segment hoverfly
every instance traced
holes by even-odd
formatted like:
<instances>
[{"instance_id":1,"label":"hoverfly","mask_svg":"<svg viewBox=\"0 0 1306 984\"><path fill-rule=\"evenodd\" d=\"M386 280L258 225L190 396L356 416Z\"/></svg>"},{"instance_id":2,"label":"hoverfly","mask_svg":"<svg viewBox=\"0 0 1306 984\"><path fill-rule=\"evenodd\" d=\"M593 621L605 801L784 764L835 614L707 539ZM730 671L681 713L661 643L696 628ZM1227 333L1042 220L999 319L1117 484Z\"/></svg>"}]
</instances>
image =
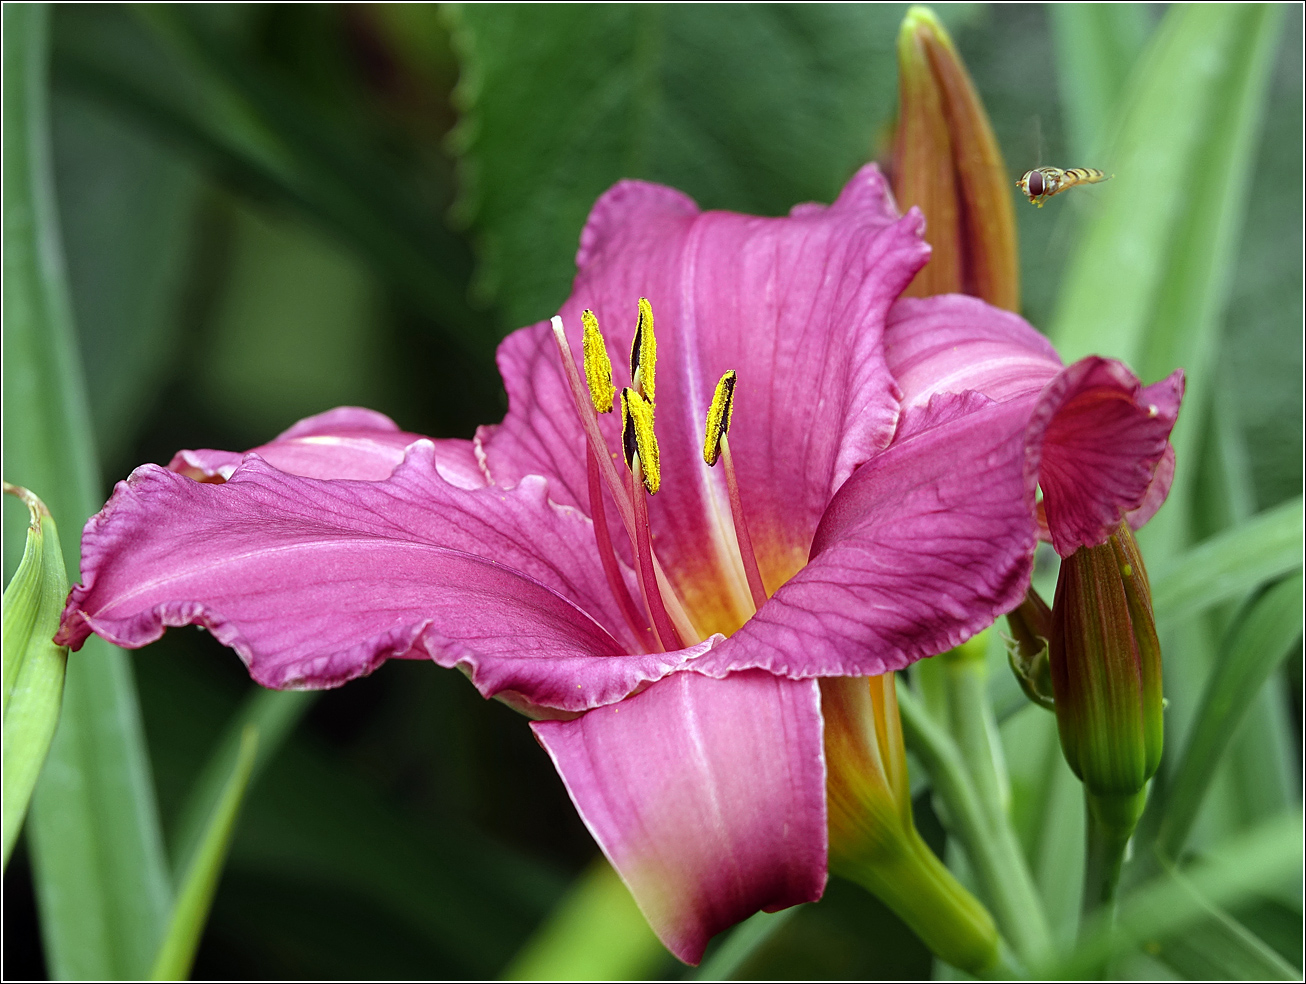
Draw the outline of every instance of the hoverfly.
<instances>
[{"instance_id":1,"label":"hoverfly","mask_svg":"<svg viewBox=\"0 0 1306 984\"><path fill-rule=\"evenodd\" d=\"M1101 170L1090 168L1074 168L1064 170L1052 167L1041 167L1026 172L1016 183L1031 203L1041 208L1047 199L1078 184L1094 184L1110 178Z\"/></svg>"}]
</instances>

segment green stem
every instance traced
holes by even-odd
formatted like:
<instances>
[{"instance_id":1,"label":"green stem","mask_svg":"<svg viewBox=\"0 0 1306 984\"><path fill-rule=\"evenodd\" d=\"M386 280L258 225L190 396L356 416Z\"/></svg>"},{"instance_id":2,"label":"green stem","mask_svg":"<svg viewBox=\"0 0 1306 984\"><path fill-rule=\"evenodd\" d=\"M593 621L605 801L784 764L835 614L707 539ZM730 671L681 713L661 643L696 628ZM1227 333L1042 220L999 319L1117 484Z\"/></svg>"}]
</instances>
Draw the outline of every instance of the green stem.
<instances>
[{"instance_id":1,"label":"green stem","mask_svg":"<svg viewBox=\"0 0 1306 984\"><path fill-rule=\"evenodd\" d=\"M943 656L947 682L949 717L953 736L974 786L993 847L1000 859L1003 890L1009 898L1009 904L1021 920L1021 952L1028 960L1045 954L1051 943L1051 935L1037 890L1008 812L1010 797L1009 782L988 690L985 637L981 636Z\"/></svg>"},{"instance_id":2,"label":"green stem","mask_svg":"<svg viewBox=\"0 0 1306 984\"><path fill-rule=\"evenodd\" d=\"M956 743L921 707L907 687L901 687L897 693L906 744L929 770L935 791L946 808L949 830L960 840L1003 933L1025 963L1033 965L1045 955L1051 936L1025 861L1004 814L992 824Z\"/></svg>"},{"instance_id":3,"label":"green stem","mask_svg":"<svg viewBox=\"0 0 1306 984\"><path fill-rule=\"evenodd\" d=\"M952 734L975 787L980 804L991 830L997 831L1006 825L1009 788L1006 770L996 732L996 724L989 702L985 667L982 655L977 659L970 647L963 647L939 657L946 671L948 720Z\"/></svg>"}]
</instances>

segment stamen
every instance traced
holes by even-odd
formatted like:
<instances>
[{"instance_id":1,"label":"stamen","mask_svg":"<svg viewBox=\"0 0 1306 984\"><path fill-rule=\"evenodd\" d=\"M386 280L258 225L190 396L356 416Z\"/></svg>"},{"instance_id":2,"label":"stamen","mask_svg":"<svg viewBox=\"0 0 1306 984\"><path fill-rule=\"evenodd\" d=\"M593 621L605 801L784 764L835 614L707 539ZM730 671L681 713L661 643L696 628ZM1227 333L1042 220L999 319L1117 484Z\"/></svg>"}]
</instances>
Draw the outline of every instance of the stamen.
<instances>
[{"instance_id":1,"label":"stamen","mask_svg":"<svg viewBox=\"0 0 1306 984\"><path fill-rule=\"evenodd\" d=\"M632 388L625 388L622 393L623 443L627 465L633 470L635 460L639 461L643 471L645 486L649 494L656 494L660 487L660 453L654 429L654 407Z\"/></svg>"},{"instance_id":2,"label":"stamen","mask_svg":"<svg viewBox=\"0 0 1306 984\"><path fill-rule=\"evenodd\" d=\"M667 613L653 558L647 508L644 491L654 495L660 486L659 452L653 425L653 406L631 388L624 388L622 392L623 446L627 463L632 475L632 498L636 519L636 530L632 542L638 562L638 571L645 601L656 632L663 644L669 648L682 648L681 636Z\"/></svg>"},{"instance_id":3,"label":"stamen","mask_svg":"<svg viewBox=\"0 0 1306 984\"><path fill-rule=\"evenodd\" d=\"M705 462L710 466L715 466L719 456L722 437L728 432L732 418L733 408L733 396L736 379L736 372L731 370L724 373L718 383L707 415L703 455Z\"/></svg>"},{"instance_id":4,"label":"stamen","mask_svg":"<svg viewBox=\"0 0 1306 984\"><path fill-rule=\"evenodd\" d=\"M734 466L727 435L722 433L720 441L721 457L725 470L727 486L736 535L750 591L755 608L760 609L768 597L763 583L745 516Z\"/></svg>"},{"instance_id":5,"label":"stamen","mask_svg":"<svg viewBox=\"0 0 1306 984\"><path fill-rule=\"evenodd\" d=\"M730 505L740 554L755 609L760 609L767 598L743 509L742 500L728 440L728 433L732 419L736 373L732 370L724 373L717 385L707 416L703 457L708 466L714 466L719 457L723 462Z\"/></svg>"},{"instance_id":6,"label":"stamen","mask_svg":"<svg viewBox=\"0 0 1306 984\"><path fill-rule=\"evenodd\" d=\"M573 405L590 449L604 481L613 497L623 524L633 544L636 538L635 514L630 487L620 478L606 443L598 427L598 419L586 395L569 346L561 318L555 315L551 320L552 331L568 386L573 396ZM657 556L652 554L652 564L658 587L681 638L701 639L705 636L691 621L679 597L662 568Z\"/></svg>"},{"instance_id":7,"label":"stamen","mask_svg":"<svg viewBox=\"0 0 1306 984\"><path fill-rule=\"evenodd\" d=\"M618 474L607 446L598 428L598 420L586 396L567 340L561 318L555 315L551 320L552 329L579 421L586 436L590 451L596 460L602 476L612 495L623 523L629 535L633 537L635 530L634 513L629 491Z\"/></svg>"},{"instance_id":8,"label":"stamen","mask_svg":"<svg viewBox=\"0 0 1306 984\"><path fill-rule=\"evenodd\" d=\"M587 309L582 312L583 336L583 364L592 403L596 412L607 413L613 410L615 390L612 379L612 366L596 317L592 311Z\"/></svg>"},{"instance_id":9,"label":"stamen","mask_svg":"<svg viewBox=\"0 0 1306 984\"><path fill-rule=\"evenodd\" d=\"M601 474L593 455L589 452L587 456L590 509L598 551L610 589L624 618L635 637L647 652L657 652L657 642L647 618L641 615L625 584L617 562L606 520Z\"/></svg>"},{"instance_id":10,"label":"stamen","mask_svg":"<svg viewBox=\"0 0 1306 984\"><path fill-rule=\"evenodd\" d=\"M650 302L641 296L638 303L639 312L637 326L632 342L630 365L630 373L632 384L636 391L646 398L650 404L655 403L656 344L653 315Z\"/></svg>"}]
</instances>

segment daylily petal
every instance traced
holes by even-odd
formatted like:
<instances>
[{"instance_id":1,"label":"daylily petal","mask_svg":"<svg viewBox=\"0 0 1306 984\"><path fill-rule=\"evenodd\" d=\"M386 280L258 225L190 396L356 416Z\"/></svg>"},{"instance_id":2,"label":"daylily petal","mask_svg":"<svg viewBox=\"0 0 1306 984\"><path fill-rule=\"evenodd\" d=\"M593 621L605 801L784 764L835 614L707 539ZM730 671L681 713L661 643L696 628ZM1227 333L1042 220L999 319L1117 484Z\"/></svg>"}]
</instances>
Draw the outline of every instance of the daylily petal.
<instances>
[{"instance_id":1,"label":"daylily petal","mask_svg":"<svg viewBox=\"0 0 1306 984\"><path fill-rule=\"evenodd\" d=\"M508 690L531 703L574 712L618 700L699 655L716 640L677 653L637 654L593 551L593 531L585 516L549 501L547 482L535 476L510 489L459 490L438 476L434 447L420 440L390 478L383 481L319 480L290 476L250 454L224 485L197 483L153 465L139 467L87 525L83 538L83 584L72 590L59 639L78 647L90 631L130 648L157 640L166 626L201 624L242 655L256 681L277 688L325 688L369 672L388 657L430 658L444 666L463 666L486 697Z\"/></svg>"},{"instance_id":2,"label":"daylily petal","mask_svg":"<svg viewBox=\"0 0 1306 984\"><path fill-rule=\"evenodd\" d=\"M668 949L687 963L698 963L711 936L761 909L770 911L819 898L825 887L827 843L825 772L819 690L815 681L791 681L760 672L733 673L722 681L683 671L614 706L596 709L573 721L537 722L531 726L553 760L582 818L633 894L649 922Z\"/></svg>"},{"instance_id":3,"label":"daylily petal","mask_svg":"<svg viewBox=\"0 0 1306 984\"><path fill-rule=\"evenodd\" d=\"M855 466L888 443L896 423L898 392L882 360L881 337L887 307L926 259L918 212L899 220L879 171L870 165L853 178L833 205L800 205L787 218L767 219L721 212L699 213L685 197L658 186L624 181L600 199L582 237L579 275L562 313L576 357L580 352L580 311L592 307L605 334L614 365L626 362L639 296L650 299L660 338L656 423L662 458L662 490L649 501L658 554L696 621L704 631L733 631L752 609L744 573L737 557L724 479L700 462L704 419L716 382L728 368L738 372L731 442L762 575L772 591L802 566L825 504ZM570 505L585 503L584 447L547 325L541 324L510 335L499 351L511 409L501 426L481 436L490 474L507 485L534 471L555 478ZM620 448L617 422L605 417L602 426L613 450Z\"/></svg>"},{"instance_id":4,"label":"daylily petal","mask_svg":"<svg viewBox=\"0 0 1306 984\"><path fill-rule=\"evenodd\" d=\"M922 406L937 394L976 392L998 401L1010 401L1027 407L1030 418L1026 452L1037 466L1044 499L1037 516L1042 530L1063 557L1081 546L1097 546L1124 517L1137 529L1162 505L1173 478L1173 449L1168 442L1183 395L1183 371L1146 388L1121 362L1091 356L1064 369L1051 345L1020 317L957 294L923 299L901 299L891 310L886 331L885 356L903 391L905 406Z\"/></svg>"},{"instance_id":5,"label":"daylily petal","mask_svg":"<svg viewBox=\"0 0 1306 984\"><path fill-rule=\"evenodd\" d=\"M375 411L354 407L341 407L299 421L272 441L253 450L279 470L304 477L324 479L353 479L377 481L388 478L404 457L405 449L417 440L431 440L436 449L436 465L442 477L461 488L477 488L488 484L470 441L453 439L433 440L414 433L402 431L389 417ZM200 481L226 481L243 459L242 453L208 449L179 451L168 465L169 469Z\"/></svg>"},{"instance_id":6,"label":"daylily petal","mask_svg":"<svg viewBox=\"0 0 1306 984\"><path fill-rule=\"evenodd\" d=\"M991 306L975 298L954 294L923 298L902 298L892 306L886 322L884 351L887 363L902 390L904 407L923 406L936 394L975 391L998 401L1037 394L1062 368L1062 362L1051 344L1020 316Z\"/></svg>"},{"instance_id":7,"label":"daylily petal","mask_svg":"<svg viewBox=\"0 0 1306 984\"><path fill-rule=\"evenodd\" d=\"M956 646L1018 604L1028 584L1034 548L1033 473L1026 468L1023 444L1027 411L1014 403L994 403L974 393L935 397L927 407L908 410L892 446L863 465L837 493L814 538L811 562L775 594L741 630L693 665L696 672L714 674L755 666L793 677L879 675Z\"/></svg>"},{"instance_id":8,"label":"daylily petal","mask_svg":"<svg viewBox=\"0 0 1306 984\"><path fill-rule=\"evenodd\" d=\"M1090 356L1063 370L1039 395L1026 436L1031 459L1037 462L1043 505L1053 545L1061 556L1105 542L1111 531L1129 511L1150 508L1167 488L1174 464L1168 438L1175 423L1184 389L1184 371L1178 370L1166 379L1145 388L1121 362Z\"/></svg>"}]
</instances>

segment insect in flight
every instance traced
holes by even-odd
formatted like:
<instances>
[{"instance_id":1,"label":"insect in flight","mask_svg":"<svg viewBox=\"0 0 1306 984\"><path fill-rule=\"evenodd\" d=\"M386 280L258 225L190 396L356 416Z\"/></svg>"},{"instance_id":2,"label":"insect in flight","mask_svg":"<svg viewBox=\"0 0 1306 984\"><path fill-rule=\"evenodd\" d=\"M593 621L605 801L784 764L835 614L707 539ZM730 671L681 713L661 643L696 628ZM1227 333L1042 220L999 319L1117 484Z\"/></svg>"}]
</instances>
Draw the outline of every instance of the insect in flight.
<instances>
[{"instance_id":1,"label":"insect in flight","mask_svg":"<svg viewBox=\"0 0 1306 984\"><path fill-rule=\"evenodd\" d=\"M1073 168L1064 170L1052 167L1041 167L1026 172L1016 183L1031 203L1041 208L1047 199L1063 191L1080 184L1092 184L1107 180L1111 177L1100 170L1091 168Z\"/></svg>"}]
</instances>

